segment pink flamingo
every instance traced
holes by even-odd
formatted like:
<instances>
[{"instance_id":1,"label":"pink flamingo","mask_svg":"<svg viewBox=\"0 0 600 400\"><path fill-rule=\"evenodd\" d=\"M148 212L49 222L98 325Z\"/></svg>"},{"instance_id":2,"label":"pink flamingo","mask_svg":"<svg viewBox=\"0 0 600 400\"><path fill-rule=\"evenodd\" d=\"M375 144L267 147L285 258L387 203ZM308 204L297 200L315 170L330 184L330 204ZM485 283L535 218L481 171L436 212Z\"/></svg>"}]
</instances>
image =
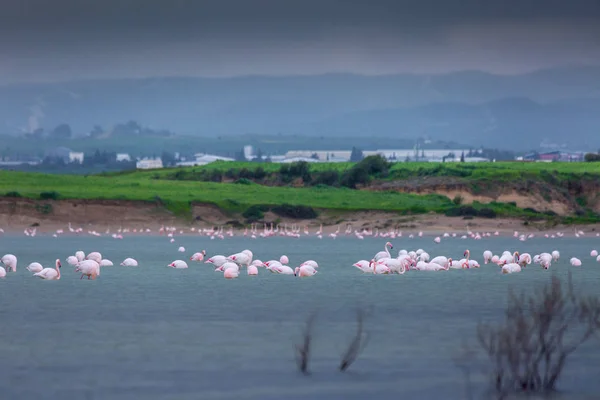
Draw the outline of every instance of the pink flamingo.
<instances>
[{"instance_id":1,"label":"pink flamingo","mask_svg":"<svg viewBox=\"0 0 600 400\"><path fill-rule=\"evenodd\" d=\"M254 264L252 264L247 267L247 274L253 276L258 275L258 269L256 265Z\"/></svg>"},{"instance_id":2,"label":"pink flamingo","mask_svg":"<svg viewBox=\"0 0 600 400\"><path fill-rule=\"evenodd\" d=\"M206 252L207 251L203 250L200 252L194 253L190 258L191 261L196 261L200 262L203 261L205 254L206 256Z\"/></svg>"},{"instance_id":3,"label":"pink flamingo","mask_svg":"<svg viewBox=\"0 0 600 400\"><path fill-rule=\"evenodd\" d=\"M234 279L238 277L239 275L239 271L234 268L227 268L224 272L224 277L227 279Z\"/></svg>"}]
</instances>

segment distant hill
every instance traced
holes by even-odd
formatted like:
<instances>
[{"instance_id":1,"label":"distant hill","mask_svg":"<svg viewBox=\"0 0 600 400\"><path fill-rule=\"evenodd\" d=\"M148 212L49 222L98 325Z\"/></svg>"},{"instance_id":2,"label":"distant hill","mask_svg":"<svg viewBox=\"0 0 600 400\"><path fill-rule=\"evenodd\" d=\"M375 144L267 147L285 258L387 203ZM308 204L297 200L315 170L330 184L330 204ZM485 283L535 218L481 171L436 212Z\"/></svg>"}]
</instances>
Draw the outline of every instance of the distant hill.
<instances>
[{"instance_id":1,"label":"distant hill","mask_svg":"<svg viewBox=\"0 0 600 400\"><path fill-rule=\"evenodd\" d=\"M565 67L512 76L495 75L476 71L468 71L438 75L403 74L380 76L364 76L348 74L331 74L312 76L267 77L257 76L212 79L204 78L163 78L79 81L47 84L20 84L0 87L0 133L15 134L21 130L39 127L50 129L63 122L69 123L76 134L88 133L96 123L105 127L121 122L135 120L154 128L165 128L177 133L200 135L222 135L252 133L266 134L353 135L397 136L411 138L427 134L435 139L507 147L506 140L518 140L521 145L536 146L545 138L578 146L600 147L600 67Z\"/></svg>"}]
</instances>

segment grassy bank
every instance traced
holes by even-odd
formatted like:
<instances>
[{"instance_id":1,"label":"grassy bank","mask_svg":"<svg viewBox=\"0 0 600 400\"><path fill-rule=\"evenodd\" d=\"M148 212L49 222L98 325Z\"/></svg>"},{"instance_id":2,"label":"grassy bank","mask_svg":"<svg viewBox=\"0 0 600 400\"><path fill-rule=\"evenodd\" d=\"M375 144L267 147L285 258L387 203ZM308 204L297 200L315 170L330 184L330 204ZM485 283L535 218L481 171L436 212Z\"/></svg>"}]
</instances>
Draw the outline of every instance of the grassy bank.
<instances>
[{"instance_id":1,"label":"grassy bank","mask_svg":"<svg viewBox=\"0 0 600 400\"><path fill-rule=\"evenodd\" d=\"M525 219L544 219L572 223L600 222L598 214L587 212L559 217L552 213L542 213L532 209L520 209L513 203L490 202L485 204L474 202L470 204L438 194L417 194L394 190L358 190L336 185L299 186L292 183L288 185L266 185L257 183L250 179L238 179L228 182L211 182L193 178L217 171L224 174L232 170L246 170L255 172L260 167L267 176L280 176L281 164L233 163L216 162L203 167L179 168L121 173L98 176L72 176L0 171L0 196L24 197L35 199L99 199L148 201L160 203L179 216L191 217L191 204L196 203L207 203L216 205L224 211L234 214L253 215L252 210L266 210L274 206L289 205L303 206L315 209L325 209L346 211L375 210L396 212L403 215L430 213L442 213L450 216L515 217ZM385 176L371 176L379 181L398 182L409 178L430 176L442 178L457 177L477 185L487 182L496 183L533 179L540 181L549 179L568 182L589 179L600 182L600 166L593 163L494 163L476 164L454 163L441 164L427 163L397 163L391 165ZM323 173L335 170L343 174L357 165L350 163L316 163L308 165L310 173Z\"/></svg>"}]
</instances>

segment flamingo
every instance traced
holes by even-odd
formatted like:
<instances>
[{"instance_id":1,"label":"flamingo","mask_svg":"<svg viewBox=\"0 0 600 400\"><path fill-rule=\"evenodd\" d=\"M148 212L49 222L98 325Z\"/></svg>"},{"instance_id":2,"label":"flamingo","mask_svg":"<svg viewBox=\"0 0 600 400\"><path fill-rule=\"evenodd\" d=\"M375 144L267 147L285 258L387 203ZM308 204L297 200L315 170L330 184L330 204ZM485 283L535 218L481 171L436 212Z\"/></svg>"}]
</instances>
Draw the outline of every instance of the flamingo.
<instances>
[{"instance_id":1,"label":"flamingo","mask_svg":"<svg viewBox=\"0 0 600 400\"><path fill-rule=\"evenodd\" d=\"M247 274L253 276L258 275L258 269L257 264L254 263L254 260L253 263L248 266L247 269ZM263 263L259 261L261 264Z\"/></svg>"},{"instance_id":2,"label":"flamingo","mask_svg":"<svg viewBox=\"0 0 600 400\"><path fill-rule=\"evenodd\" d=\"M390 268L383 264L380 264L376 263L374 259L371 259L371 260L368 266L372 268L372 273L375 274L389 274L390 272Z\"/></svg>"},{"instance_id":3,"label":"flamingo","mask_svg":"<svg viewBox=\"0 0 600 400\"><path fill-rule=\"evenodd\" d=\"M206 260L205 263L213 264L213 266L218 267L216 268L220 267L228 261L226 256L221 255L215 255Z\"/></svg>"},{"instance_id":4,"label":"flamingo","mask_svg":"<svg viewBox=\"0 0 600 400\"><path fill-rule=\"evenodd\" d=\"M168 267L174 268L177 269L183 269L188 268L188 266L186 262L182 260L176 260L169 264L168 263Z\"/></svg>"},{"instance_id":5,"label":"flamingo","mask_svg":"<svg viewBox=\"0 0 600 400\"><path fill-rule=\"evenodd\" d=\"M316 269L320 267L319 266L317 262L313 260L306 260L308 261L304 261L300 266L304 265L308 265Z\"/></svg>"},{"instance_id":6,"label":"flamingo","mask_svg":"<svg viewBox=\"0 0 600 400\"><path fill-rule=\"evenodd\" d=\"M437 256L429 261L430 263L434 263L440 265L444 267L448 265L448 258L447 258L443 256Z\"/></svg>"},{"instance_id":7,"label":"flamingo","mask_svg":"<svg viewBox=\"0 0 600 400\"><path fill-rule=\"evenodd\" d=\"M463 264L462 262L457 260L453 260L452 258L448 258L448 263L447 265L449 269L463 269Z\"/></svg>"},{"instance_id":8,"label":"flamingo","mask_svg":"<svg viewBox=\"0 0 600 400\"><path fill-rule=\"evenodd\" d=\"M404 259L390 258L383 258L379 260L378 259L377 264L385 265L388 268L390 273L394 273L403 274L406 272L407 266Z\"/></svg>"},{"instance_id":9,"label":"flamingo","mask_svg":"<svg viewBox=\"0 0 600 400\"><path fill-rule=\"evenodd\" d=\"M79 262L79 260L74 256L68 256L66 260L69 265L76 266Z\"/></svg>"},{"instance_id":10,"label":"flamingo","mask_svg":"<svg viewBox=\"0 0 600 400\"><path fill-rule=\"evenodd\" d=\"M372 273L372 270L370 266L370 262L366 260L359 260L359 261L353 264L353 266L357 268L363 272L364 273Z\"/></svg>"},{"instance_id":11,"label":"flamingo","mask_svg":"<svg viewBox=\"0 0 600 400\"><path fill-rule=\"evenodd\" d=\"M592 250L590 254L592 258L593 257L597 257L598 255L598 251L596 250Z\"/></svg>"},{"instance_id":12,"label":"flamingo","mask_svg":"<svg viewBox=\"0 0 600 400\"><path fill-rule=\"evenodd\" d=\"M32 262L25 268L29 271L35 273L37 273L43 270L43 266L40 263L36 262Z\"/></svg>"},{"instance_id":13,"label":"flamingo","mask_svg":"<svg viewBox=\"0 0 600 400\"><path fill-rule=\"evenodd\" d=\"M77 272L81 272L82 274L80 278L81 280L85 276L87 276L89 281L91 279L95 279L100 273L100 264L93 260L85 260L80 262L75 270Z\"/></svg>"},{"instance_id":14,"label":"flamingo","mask_svg":"<svg viewBox=\"0 0 600 400\"><path fill-rule=\"evenodd\" d=\"M437 271L448 270L448 268L446 268L440 265L434 263L430 263L423 261L419 261L416 265L415 269L419 270L420 271Z\"/></svg>"},{"instance_id":15,"label":"flamingo","mask_svg":"<svg viewBox=\"0 0 600 400\"><path fill-rule=\"evenodd\" d=\"M227 261L219 267L214 270L224 272L228 269L232 269L237 271L238 273L240 269L240 266L237 264L233 262L229 261Z\"/></svg>"},{"instance_id":16,"label":"flamingo","mask_svg":"<svg viewBox=\"0 0 600 400\"><path fill-rule=\"evenodd\" d=\"M289 262L289 260L287 256L286 255L282 255L279 260L282 265L287 265Z\"/></svg>"},{"instance_id":17,"label":"flamingo","mask_svg":"<svg viewBox=\"0 0 600 400\"><path fill-rule=\"evenodd\" d=\"M107 259L102 259L99 264L101 268L102 267L108 266L112 266L114 265L113 262Z\"/></svg>"},{"instance_id":18,"label":"flamingo","mask_svg":"<svg viewBox=\"0 0 600 400\"><path fill-rule=\"evenodd\" d=\"M17 257L12 254L5 254L0 260L1 263L4 264L8 272L9 271L16 272L17 262Z\"/></svg>"},{"instance_id":19,"label":"flamingo","mask_svg":"<svg viewBox=\"0 0 600 400\"><path fill-rule=\"evenodd\" d=\"M318 271L316 269L308 265L301 265L303 266L296 267L294 271L294 275L300 277L307 277L315 275Z\"/></svg>"},{"instance_id":20,"label":"flamingo","mask_svg":"<svg viewBox=\"0 0 600 400\"><path fill-rule=\"evenodd\" d=\"M484 250L483 256L484 260L484 264L488 264L492 259L493 258L493 254L491 251L487 250L485 252Z\"/></svg>"},{"instance_id":21,"label":"flamingo","mask_svg":"<svg viewBox=\"0 0 600 400\"><path fill-rule=\"evenodd\" d=\"M390 242L386 242L385 246L384 247L384 251L379 252L373 257L374 261L377 261L382 258L391 258L390 251L389 253L388 247L393 250L393 246Z\"/></svg>"},{"instance_id":22,"label":"flamingo","mask_svg":"<svg viewBox=\"0 0 600 400\"><path fill-rule=\"evenodd\" d=\"M61 269L61 264L59 259L56 259L55 263L55 267L54 269L50 268L45 268L38 272L33 275L34 276L40 277L41 279L50 280L58 280L61 278L60 267Z\"/></svg>"},{"instance_id":23,"label":"flamingo","mask_svg":"<svg viewBox=\"0 0 600 400\"><path fill-rule=\"evenodd\" d=\"M239 270L237 270L233 268L226 268L224 272L224 278L229 279L234 279L238 277L239 275Z\"/></svg>"},{"instance_id":24,"label":"flamingo","mask_svg":"<svg viewBox=\"0 0 600 400\"><path fill-rule=\"evenodd\" d=\"M182 246L181 246L178 248L178 252L185 252L185 248Z\"/></svg>"},{"instance_id":25,"label":"flamingo","mask_svg":"<svg viewBox=\"0 0 600 400\"><path fill-rule=\"evenodd\" d=\"M518 264L521 265L522 268L526 267L526 265L531 264L532 260L531 255L528 253L524 253L518 256Z\"/></svg>"},{"instance_id":26,"label":"flamingo","mask_svg":"<svg viewBox=\"0 0 600 400\"><path fill-rule=\"evenodd\" d=\"M101 262L102 258L101 254L98 252L92 252L88 254L86 258L88 260L93 260L97 262L98 264Z\"/></svg>"},{"instance_id":27,"label":"flamingo","mask_svg":"<svg viewBox=\"0 0 600 400\"><path fill-rule=\"evenodd\" d=\"M85 254L84 252L80 250L75 253L75 258L76 256L77 260L81 262L82 261L85 259Z\"/></svg>"},{"instance_id":28,"label":"flamingo","mask_svg":"<svg viewBox=\"0 0 600 400\"><path fill-rule=\"evenodd\" d=\"M138 267L138 261L132 258L127 258L119 265L124 266Z\"/></svg>"},{"instance_id":29,"label":"flamingo","mask_svg":"<svg viewBox=\"0 0 600 400\"><path fill-rule=\"evenodd\" d=\"M521 266L517 263L507 263L502 266L502 271L501 269L502 274L506 274L515 273L521 272Z\"/></svg>"},{"instance_id":30,"label":"flamingo","mask_svg":"<svg viewBox=\"0 0 600 400\"><path fill-rule=\"evenodd\" d=\"M574 257L570 259L570 264L573 266L581 266L582 264L581 260L577 258Z\"/></svg>"},{"instance_id":31,"label":"flamingo","mask_svg":"<svg viewBox=\"0 0 600 400\"><path fill-rule=\"evenodd\" d=\"M205 254L206 256L206 252L207 251L203 250L200 252L194 253L190 258L191 261L196 261L200 262L203 261Z\"/></svg>"},{"instance_id":32,"label":"flamingo","mask_svg":"<svg viewBox=\"0 0 600 400\"><path fill-rule=\"evenodd\" d=\"M560 257L560 255L559 251L555 250L551 253L552 258L554 261L558 261Z\"/></svg>"},{"instance_id":33,"label":"flamingo","mask_svg":"<svg viewBox=\"0 0 600 400\"><path fill-rule=\"evenodd\" d=\"M252 252L249 250L243 250L242 252L231 255L227 257L227 261L232 261L236 263L241 266L249 266L252 260Z\"/></svg>"}]
</instances>

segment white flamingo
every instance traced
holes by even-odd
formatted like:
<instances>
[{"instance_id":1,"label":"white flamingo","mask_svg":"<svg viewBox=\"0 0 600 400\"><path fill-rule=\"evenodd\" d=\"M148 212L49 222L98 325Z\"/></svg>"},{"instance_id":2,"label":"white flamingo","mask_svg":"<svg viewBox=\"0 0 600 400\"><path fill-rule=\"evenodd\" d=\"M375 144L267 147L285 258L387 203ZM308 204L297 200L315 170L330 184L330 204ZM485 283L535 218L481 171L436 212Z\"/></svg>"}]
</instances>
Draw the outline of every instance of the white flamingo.
<instances>
[{"instance_id":1,"label":"white flamingo","mask_svg":"<svg viewBox=\"0 0 600 400\"><path fill-rule=\"evenodd\" d=\"M183 269L188 268L188 264L185 261L181 260L176 260L171 263L167 266L169 267L177 269Z\"/></svg>"},{"instance_id":2,"label":"white flamingo","mask_svg":"<svg viewBox=\"0 0 600 400\"><path fill-rule=\"evenodd\" d=\"M493 254L491 251L487 250L485 252L484 250L483 256L484 260L484 264L487 264L492 260Z\"/></svg>"},{"instance_id":3,"label":"white flamingo","mask_svg":"<svg viewBox=\"0 0 600 400\"><path fill-rule=\"evenodd\" d=\"M9 271L16 272L17 262L17 258L15 255L11 254L5 254L0 260L1 263L6 267L7 271Z\"/></svg>"},{"instance_id":4,"label":"white flamingo","mask_svg":"<svg viewBox=\"0 0 600 400\"><path fill-rule=\"evenodd\" d=\"M501 269L502 274L506 274L515 273L521 272L521 266L517 263L507 263L502 266L502 271Z\"/></svg>"},{"instance_id":5,"label":"white flamingo","mask_svg":"<svg viewBox=\"0 0 600 400\"><path fill-rule=\"evenodd\" d=\"M61 269L61 264L59 259L56 259L55 264L55 268L45 268L38 272L33 275L46 280L58 280L61 278L60 267Z\"/></svg>"},{"instance_id":6,"label":"white flamingo","mask_svg":"<svg viewBox=\"0 0 600 400\"><path fill-rule=\"evenodd\" d=\"M91 260L95 261L99 264L101 263L102 257L101 253L97 252L92 252L88 254L86 258L87 260Z\"/></svg>"},{"instance_id":7,"label":"white flamingo","mask_svg":"<svg viewBox=\"0 0 600 400\"><path fill-rule=\"evenodd\" d=\"M226 256L221 255L216 255L209 258L204 262L212 265L218 268L220 267L228 261Z\"/></svg>"},{"instance_id":8,"label":"white flamingo","mask_svg":"<svg viewBox=\"0 0 600 400\"><path fill-rule=\"evenodd\" d=\"M138 261L132 258L127 258L119 265L123 266L132 267L137 267L138 265Z\"/></svg>"},{"instance_id":9,"label":"white flamingo","mask_svg":"<svg viewBox=\"0 0 600 400\"><path fill-rule=\"evenodd\" d=\"M85 258L85 254L84 252L80 250L75 253L75 256L80 262L84 260Z\"/></svg>"},{"instance_id":10,"label":"white flamingo","mask_svg":"<svg viewBox=\"0 0 600 400\"><path fill-rule=\"evenodd\" d=\"M82 260L77 266L75 270L77 272L81 272L82 274L80 278L81 279L85 276L87 276L89 281L91 279L96 279L96 277L100 275L100 264L93 260Z\"/></svg>"},{"instance_id":11,"label":"white flamingo","mask_svg":"<svg viewBox=\"0 0 600 400\"><path fill-rule=\"evenodd\" d=\"M41 272L44 268L43 267L40 263L36 262L32 262L25 268L29 271L35 273Z\"/></svg>"},{"instance_id":12,"label":"white flamingo","mask_svg":"<svg viewBox=\"0 0 600 400\"><path fill-rule=\"evenodd\" d=\"M393 246L390 242L386 242L385 246L384 247L384 251L379 252L373 257L374 261L377 261L382 258L391 258L390 251L389 253L388 247L393 250Z\"/></svg>"}]
</instances>

